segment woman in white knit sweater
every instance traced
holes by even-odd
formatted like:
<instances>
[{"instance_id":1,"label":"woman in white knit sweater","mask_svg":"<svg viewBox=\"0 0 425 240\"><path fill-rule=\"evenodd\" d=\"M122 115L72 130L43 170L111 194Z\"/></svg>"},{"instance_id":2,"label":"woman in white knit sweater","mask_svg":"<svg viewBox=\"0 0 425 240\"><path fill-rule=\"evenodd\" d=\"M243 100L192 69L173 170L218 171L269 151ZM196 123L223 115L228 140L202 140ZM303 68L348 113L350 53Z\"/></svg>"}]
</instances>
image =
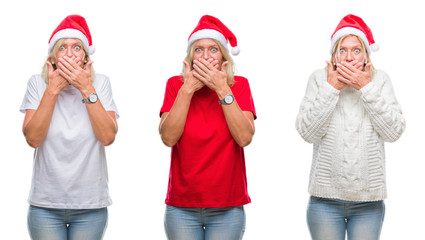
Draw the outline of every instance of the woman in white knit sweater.
<instances>
[{"instance_id":1,"label":"woman in white knit sweater","mask_svg":"<svg viewBox=\"0 0 425 240\"><path fill-rule=\"evenodd\" d=\"M405 129L405 123L400 106L397 101L388 75L382 71L373 69L369 56L372 51L378 50L370 30L360 17L348 15L341 20L331 38L331 58L326 69L317 70L310 76L305 96L302 101L296 121L296 128L304 140L313 144L313 158L310 176L309 189L311 196L307 212L307 222L313 240L344 240L346 235L351 240L379 239L385 212L384 200L386 196L386 183L384 141L392 142L398 139Z\"/></svg>"}]
</instances>

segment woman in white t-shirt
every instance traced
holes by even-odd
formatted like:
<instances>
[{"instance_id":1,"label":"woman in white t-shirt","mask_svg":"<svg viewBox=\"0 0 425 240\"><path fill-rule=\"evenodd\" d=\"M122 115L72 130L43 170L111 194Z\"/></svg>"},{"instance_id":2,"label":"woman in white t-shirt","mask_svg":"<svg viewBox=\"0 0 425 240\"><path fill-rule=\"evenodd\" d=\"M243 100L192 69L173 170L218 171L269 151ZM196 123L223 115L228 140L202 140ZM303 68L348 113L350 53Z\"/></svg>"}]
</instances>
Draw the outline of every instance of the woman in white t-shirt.
<instances>
[{"instance_id":1,"label":"woman in white t-shirt","mask_svg":"<svg viewBox=\"0 0 425 240\"><path fill-rule=\"evenodd\" d=\"M25 96L20 111L25 113L23 132L29 145L35 149L32 185L28 201L30 205L28 213L28 230L32 239L102 239L107 225L107 208L111 203L108 188L108 174L104 147L113 143L117 130L118 113L114 102L108 76L94 73L90 56L94 52L90 31L84 18L78 15L72 15L65 18L54 31L49 41L48 57L41 75L35 75L30 78Z\"/></svg>"}]
</instances>

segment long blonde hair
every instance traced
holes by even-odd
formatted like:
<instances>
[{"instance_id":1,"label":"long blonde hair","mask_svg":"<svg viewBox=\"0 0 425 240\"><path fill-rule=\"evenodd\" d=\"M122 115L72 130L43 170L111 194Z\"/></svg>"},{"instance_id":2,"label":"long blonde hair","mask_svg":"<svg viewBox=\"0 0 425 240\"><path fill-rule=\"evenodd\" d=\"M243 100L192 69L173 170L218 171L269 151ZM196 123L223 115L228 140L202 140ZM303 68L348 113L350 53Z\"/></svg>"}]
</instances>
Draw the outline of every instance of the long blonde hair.
<instances>
[{"instance_id":1,"label":"long blonde hair","mask_svg":"<svg viewBox=\"0 0 425 240\"><path fill-rule=\"evenodd\" d=\"M51 51L46 60L47 61L51 62L55 70L56 70L56 67L53 61L56 57L56 54L59 49L62 45L64 40L64 38L62 38L57 41ZM45 62L42 69L41 77L45 80L46 84L48 84L48 66ZM81 41L82 40L77 39L79 42L80 40L81 45L83 48L85 55L84 65L83 68L85 68L86 63L90 61L90 56L85 46ZM91 76L92 82L95 78L95 72L92 64L91 69Z\"/></svg>"},{"instance_id":2,"label":"long blonde hair","mask_svg":"<svg viewBox=\"0 0 425 240\"><path fill-rule=\"evenodd\" d=\"M224 47L217 41L213 39L212 40L218 45L223 57L222 62L227 61L228 63L226 68L227 72L227 81L228 85L233 86L234 84L234 79L235 71L234 62L230 55ZM193 56L195 48L196 42L196 40L190 47L187 53L185 60L190 66L193 66ZM183 63L183 67L181 75L184 77L185 73L185 66Z\"/></svg>"},{"instance_id":3,"label":"long blonde hair","mask_svg":"<svg viewBox=\"0 0 425 240\"><path fill-rule=\"evenodd\" d=\"M358 36L351 34L341 37L337 42L336 42L332 53L330 62L331 62L333 66L336 66L337 60L339 61L340 57L340 50L341 44L344 39L349 36L355 36L359 41L361 43L362 49L364 52L364 66L369 62L371 63L370 57L365 44ZM374 72L374 68L373 63L370 68L371 79L373 78Z\"/></svg>"}]
</instances>

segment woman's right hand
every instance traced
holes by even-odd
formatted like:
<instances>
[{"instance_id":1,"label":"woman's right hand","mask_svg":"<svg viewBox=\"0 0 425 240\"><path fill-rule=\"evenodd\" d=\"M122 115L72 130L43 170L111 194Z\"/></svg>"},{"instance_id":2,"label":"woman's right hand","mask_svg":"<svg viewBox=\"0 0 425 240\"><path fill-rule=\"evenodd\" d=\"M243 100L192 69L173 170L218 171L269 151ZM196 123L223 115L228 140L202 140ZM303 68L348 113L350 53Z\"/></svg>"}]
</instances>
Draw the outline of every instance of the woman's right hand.
<instances>
[{"instance_id":1,"label":"woman's right hand","mask_svg":"<svg viewBox=\"0 0 425 240\"><path fill-rule=\"evenodd\" d=\"M69 85L69 82L61 76L60 75L58 71L53 69L52 63L51 63L48 61L46 61L46 62L48 69L48 85L46 90L48 90L54 94L56 95L60 93L62 89Z\"/></svg>"},{"instance_id":2,"label":"woman's right hand","mask_svg":"<svg viewBox=\"0 0 425 240\"><path fill-rule=\"evenodd\" d=\"M184 82L182 88L183 88L190 93L193 93L200 89L204 86L204 83L203 83L195 77L193 75L192 69L191 71L191 66L185 61L183 61L183 62L185 66L185 71Z\"/></svg>"},{"instance_id":3,"label":"woman's right hand","mask_svg":"<svg viewBox=\"0 0 425 240\"><path fill-rule=\"evenodd\" d=\"M347 86L348 85L338 80L339 73L335 70L333 64L332 64L328 61L326 61L327 65L328 65L327 74L327 82L336 89L339 90L340 90Z\"/></svg>"}]
</instances>

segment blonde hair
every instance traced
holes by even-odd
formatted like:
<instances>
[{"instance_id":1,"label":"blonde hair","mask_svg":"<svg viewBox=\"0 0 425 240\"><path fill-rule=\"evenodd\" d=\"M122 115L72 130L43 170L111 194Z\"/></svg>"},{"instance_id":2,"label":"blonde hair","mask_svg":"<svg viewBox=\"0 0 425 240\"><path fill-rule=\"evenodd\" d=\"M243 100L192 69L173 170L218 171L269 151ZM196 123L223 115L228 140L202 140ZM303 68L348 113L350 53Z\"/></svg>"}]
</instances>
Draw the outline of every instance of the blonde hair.
<instances>
[{"instance_id":1,"label":"blonde hair","mask_svg":"<svg viewBox=\"0 0 425 240\"><path fill-rule=\"evenodd\" d=\"M227 72L227 81L228 85L233 86L234 84L234 79L235 71L234 62L230 55L224 47L217 41L213 39L212 40L219 46L220 52L222 53L223 59L222 57L222 62L227 61L228 63L226 68ZM196 42L192 43L188 51L186 56L185 61L191 66L193 66L193 56L195 48L195 43L198 41L194 41ZM185 73L185 66L183 63L183 67L181 75L184 77ZM192 70L194 69L191 67L191 71Z\"/></svg>"},{"instance_id":2,"label":"blonde hair","mask_svg":"<svg viewBox=\"0 0 425 240\"><path fill-rule=\"evenodd\" d=\"M364 52L364 66L369 62L371 63L368 51L367 50L365 43L362 40L362 39L355 35L351 34L343 36L339 39L338 39L334 46L333 52L332 53L330 62L335 66L337 62L336 60L338 60L339 63L340 55L340 50L342 41L346 38L350 36L354 36L358 39L361 44L362 49ZM371 79L373 78L374 72L374 70L373 63L370 68Z\"/></svg>"},{"instance_id":3,"label":"blonde hair","mask_svg":"<svg viewBox=\"0 0 425 240\"><path fill-rule=\"evenodd\" d=\"M53 67L54 67L54 70L56 70L56 67L53 61L56 57L56 54L59 49L62 45L64 40L64 38L62 38L57 41L51 51L46 60L47 61L51 62ZM76 39L80 42L85 54L84 64L83 68L85 69L85 67L86 63L90 61L90 56L85 46L81 41L82 40ZM46 84L48 84L48 65L45 63L43 66L41 75L44 80L45 80ZM94 80L95 76L95 72L92 64L91 69L91 77L92 81Z\"/></svg>"}]
</instances>

